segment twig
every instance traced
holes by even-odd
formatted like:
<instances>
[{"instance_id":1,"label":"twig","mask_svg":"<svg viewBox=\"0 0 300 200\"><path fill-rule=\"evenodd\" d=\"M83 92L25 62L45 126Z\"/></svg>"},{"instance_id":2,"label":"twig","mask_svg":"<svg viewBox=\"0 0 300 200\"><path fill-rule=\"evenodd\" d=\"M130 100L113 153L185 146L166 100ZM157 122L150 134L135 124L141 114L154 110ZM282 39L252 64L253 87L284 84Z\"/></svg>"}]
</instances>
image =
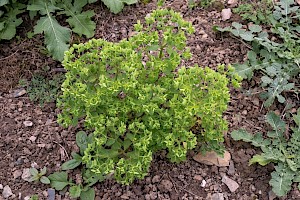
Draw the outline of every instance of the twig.
<instances>
[{"instance_id":1,"label":"twig","mask_svg":"<svg viewBox=\"0 0 300 200\"><path fill-rule=\"evenodd\" d=\"M176 187L176 185L173 180L168 173L168 177L171 181L174 187L176 193L178 193L178 191Z\"/></svg>"},{"instance_id":2,"label":"twig","mask_svg":"<svg viewBox=\"0 0 300 200\"><path fill-rule=\"evenodd\" d=\"M69 156L66 150L62 145L55 141L52 141L55 143L59 145L64 151L67 157L68 160L69 158Z\"/></svg>"},{"instance_id":3,"label":"twig","mask_svg":"<svg viewBox=\"0 0 300 200\"><path fill-rule=\"evenodd\" d=\"M16 54L19 50L16 50L14 53L6 57L0 59L0 61L7 59L11 57Z\"/></svg>"}]
</instances>

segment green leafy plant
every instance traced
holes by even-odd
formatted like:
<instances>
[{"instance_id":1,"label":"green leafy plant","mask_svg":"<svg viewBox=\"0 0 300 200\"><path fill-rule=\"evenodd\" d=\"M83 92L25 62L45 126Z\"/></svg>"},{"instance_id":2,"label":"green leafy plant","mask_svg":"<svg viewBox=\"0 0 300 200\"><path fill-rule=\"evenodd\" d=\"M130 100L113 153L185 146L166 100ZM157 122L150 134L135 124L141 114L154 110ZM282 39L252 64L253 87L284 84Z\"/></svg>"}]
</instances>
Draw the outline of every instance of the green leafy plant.
<instances>
[{"instance_id":1,"label":"green leafy plant","mask_svg":"<svg viewBox=\"0 0 300 200\"><path fill-rule=\"evenodd\" d=\"M26 90L29 96L30 100L35 102L39 102L40 105L44 105L46 103L54 102L60 94L61 93L60 89L61 85L64 80L65 76L61 74L53 76L53 78L49 80L45 77L39 74L37 74L32 77L31 81L27 84Z\"/></svg>"},{"instance_id":2,"label":"green leafy plant","mask_svg":"<svg viewBox=\"0 0 300 200\"><path fill-rule=\"evenodd\" d=\"M281 94L285 91L290 91L295 88L295 82L291 81L299 75L300 69L300 48L299 44L300 40L300 30L299 25L300 15L299 6L296 6L294 0L282 0L274 6L273 15L268 17L272 26L271 30L272 34L271 35L259 25L251 24L247 26L234 22L231 27L219 28L220 27L215 28L219 31L224 32L226 31L232 33L233 36L240 37L244 40L252 43L252 50L248 52L248 60L242 64L235 64L234 66L238 74L245 79L251 79L255 70L260 70L263 74L261 78L262 86L264 90L261 94L261 98L265 99L264 106L268 107L272 105L276 98L281 103L285 103L285 97Z\"/></svg>"},{"instance_id":3,"label":"green leafy plant","mask_svg":"<svg viewBox=\"0 0 300 200\"><path fill-rule=\"evenodd\" d=\"M35 168L30 168L29 173L30 171L31 178L30 176L29 182L37 182L39 181L44 184L49 184L50 182L50 180L45 176L47 172L47 168L45 166L44 168L40 170L40 172Z\"/></svg>"},{"instance_id":4,"label":"green leafy plant","mask_svg":"<svg viewBox=\"0 0 300 200\"><path fill-rule=\"evenodd\" d=\"M82 164L82 156L89 143L91 143L93 139L93 135L91 134L88 136L84 131L79 131L76 135L76 143L80 149L79 153L72 152L73 159L63 163L62 167L63 172L56 172L50 175L49 174L50 186L57 190L62 190L69 185L69 192L71 198L76 198L80 197L80 199L84 200L89 199L93 200L95 197L95 192L92 186L96 183L105 179L105 177L100 175L93 172L89 169L84 169L81 175L82 181L75 184L72 180L68 180L68 174L64 170L70 170L74 169Z\"/></svg>"},{"instance_id":5,"label":"green leafy plant","mask_svg":"<svg viewBox=\"0 0 300 200\"><path fill-rule=\"evenodd\" d=\"M255 23L256 24L264 24L269 22L268 18L272 15L273 5L273 1L271 0L263 0L259 1L253 1L250 3L241 3L238 7L233 9L233 12L240 15L244 21L245 20L250 21Z\"/></svg>"},{"instance_id":6,"label":"green leafy plant","mask_svg":"<svg viewBox=\"0 0 300 200\"><path fill-rule=\"evenodd\" d=\"M29 200L39 200L39 198L37 194L33 195L32 195Z\"/></svg>"},{"instance_id":7,"label":"green leafy plant","mask_svg":"<svg viewBox=\"0 0 300 200\"><path fill-rule=\"evenodd\" d=\"M134 4L138 2L138 0L101 0L110 10L112 12L116 14L120 12L121 12L124 7L124 3L125 4L129 5Z\"/></svg>"},{"instance_id":8,"label":"green leafy plant","mask_svg":"<svg viewBox=\"0 0 300 200\"><path fill-rule=\"evenodd\" d=\"M270 184L274 193L279 196L284 196L290 191L292 182L300 182L300 109L298 109L297 114L293 116L296 127L292 127L291 129L293 133L288 141L285 135L286 127L285 123L277 115L272 112L268 113L265 120L269 123L273 130L267 133L267 137L265 140L260 132L253 135L244 130L233 131L230 136L235 140L242 140L246 142L251 142L255 146L261 148L262 152L261 154L253 156L253 157L249 162L250 165L256 163L264 166L272 162L275 164L275 171L271 173L271 177ZM298 185L299 190L300 189L300 185Z\"/></svg>"},{"instance_id":9,"label":"green leafy plant","mask_svg":"<svg viewBox=\"0 0 300 200\"><path fill-rule=\"evenodd\" d=\"M172 10L163 9L154 11L147 17L144 25L139 22L135 25L136 34L127 40L123 40L117 43L113 43L100 39L93 39L85 44L74 45L66 54L63 64L67 70L66 79L62 85L63 94L58 100L58 107L62 109L62 113L58 117L58 121L65 126L76 125L79 119L84 119L86 128L93 131L92 136L93 140L88 143L81 161L92 172L102 176L113 175L118 182L125 184L129 184L136 178L142 179L147 173L154 152L164 149L168 150L168 158L173 162L179 162L185 160L187 151L195 147L197 143L197 136L190 131L198 119L203 130L199 133L198 140L201 144L202 150L215 150L222 153L223 131L227 129L227 123L222 117L222 113L226 110L229 99L229 92L228 85L231 80L234 86L239 86L239 77L233 73L233 67L220 65L217 72L211 69L196 66L188 68L180 65L183 60L191 57L191 53L186 46L186 35L195 32L190 22L184 21L180 15ZM78 164L76 158L72 162Z\"/></svg>"}]
</instances>

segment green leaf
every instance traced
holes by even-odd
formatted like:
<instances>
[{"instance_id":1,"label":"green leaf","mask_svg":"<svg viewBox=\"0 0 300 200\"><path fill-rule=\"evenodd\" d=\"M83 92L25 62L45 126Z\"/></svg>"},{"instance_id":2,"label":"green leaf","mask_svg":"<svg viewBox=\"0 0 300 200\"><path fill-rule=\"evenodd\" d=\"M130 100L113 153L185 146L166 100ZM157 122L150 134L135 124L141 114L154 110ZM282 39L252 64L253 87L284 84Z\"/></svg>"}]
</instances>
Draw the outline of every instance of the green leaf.
<instances>
[{"instance_id":1,"label":"green leaf","mask_svg":"<svg viewBox=\"0 0 300 200\"><path fill-rule=\"evenodd\" d=\"M25 11L17 7L10 10L4 17L5 21L1 23L0 34L0 40L2 39L9 40L13 38L16 34L16 27L17 27L24 21L20 18L17 18L17 15Z\"/></svg>"},{"instance_id":2,"label":"green leaf","mask_svg":"<svg viewBox=\"0 0 300 200\"><path fill-rule=\"evenodd\" d=\"M40 179L41 183L46 184L50 184L50 180L45 176L42 176Z\"/></svg>"},{"instance_id":3,"label":"green leaf","mask_svg":"<svg viewBox=\"0 0 300 200\"><path fill-rule=\"evenodd\" d=\"M47 177L49 178L51 187L52 187L56 190L60 190L64 189L67 185L71 184L68 180L68 176L66 172L56 172L52 174Z\"/></svg>"},{"instance_id":4,"label":"green leaf","mask_svg":"<svg viewBox=\"0 0 300 200\"><path fill-rule=\"evenodd\" d=\"M122 2L127 4L128 5L134 4L138 2L138 0L122 0Z\"/></svg>"},{"instance_id":5,"label":"green leaf","mask_svg":"<svg viewBox=\"0 0 300 200\"><path fill-rule=\"evenodd\" d=\"M0 3L0 7L5 5L9 3L9 0L1 0Z\"/></svg>"},{"instance_id":6,"label":"green leaf","mask_svg":"<svg viewBox=\"0 0 300 200\"><path fill-rule=\"evenodd\" d=\"M94 188L90 188L86 191L82 191L80 195L80 200L94 200L95 198L95 193Z\"/></svg>"},{"instance_id":7,"label":"green leaf","mask_svg":"<svg viewBox=\"0 0 300 200\"><path fill-rule=\"evenodd\" d=\"M279 166L275 166L275 171L271 173L271 177L272 177L269 183L272 187L273 192L278 196L285 196L291 188L292 181L294 177L294 173L286 166L282 164L277 165Z\"/></svg>"},{"instance_id":8,"label":"green leaf","mask_svg":"<svg viewBox=\"0 0 300 200\"><path fill-rule=\"evenodd\" d=\"M81 156L82 155L83 155L84 150L87 148L88 142L88 138L87 134L83 131L79 131L76 135L76 143L80 149Z\"/></svg>"},{"instance_id":9,"label":"green leaf","mask_svg":"<svg viewBox=\"0 0 300 200\"><path fill-rule=\"evenodd\" d=\"M254 33L257 33L262 31L262 29L260 25L253 24L249 26L249 30Z\"/></svg>"},{"instance_id":10,"label":"green leaf","mask_svg":"<svg viewBox=\"0 0 300 200\"><path fill-rule=\"evenodd\" d=\"M29 169L31 175L34 176L38 176L39 174L38 170L37 169L32 167L32 168Z\"/></svg>"},{"instance_id":11,"label":"green leaf","mask_svg":"<svg viewBox=\"0 0 300 200\"><path fill-rule=\"evenodd\" d=\"M124 5L122 1L120 0L102 0L102 1L110 10L112 12L115 14L119 13L120 12L121 12L124 7Z\"/></svg>"},{"instance_id":12,"label":"green leaf","mask_svg":"<svg viewBox=\"0 0 300 200\"><path fill-rule=\"evenodd\" d=\"M47 169L48 168L44 167L39 174L41 175L45 175L47 171Z\"/></svg>"},{"instance_id":13,"label":"green leaf","mask_svg":"<svg viewBox=\"0 0 300 200\"><path fill-rule=\"evenodd\" d=\"M82 190L80 185L73 185L75 186L71 186L69 190L70 196L72 198L76 198L80 197Z\"/></svg>"},{"instance_id":14,"label":"green leaf","mask_svg":"<svg viewBox=\"0 0 300 200\"><path fill-rule=\"evenodd\" d=\"M67 170L74 169L80 165L81 164L81 160L72 159L68 161L62 164L64 165L60 166L62 167L62 170Z\"/></svg>"},{"instance_id":15,"label":"green leaf","mask_svg":"<svg viewBox=\"0 0 300 200\"><path fill-rule=\"evenodd\" d=\"M278 131L282 131L285 130L285 124L280 118L280 117L273 112L269 112L266 116L266 120L271 126L274 130L278 132Z\"/></svg>"},{"instance_id":16,"label":"green leaf","mask_svg":"<svg viewBox=\"0 0 300 200\"><path fill-rule=\"evenodd\" d=\"M69 43L71 34L69 29L60 25L54 17L49 13L48 13L46 17L42 17L37 23L37 24L34 28L34 32L35 34L42 33L44 32L45 36L45 43L47 47L48 50L53 57L53 58L57 60L62 61L64 56L64 52L68 50L69 46L68 41Z\"/></svg>"},{"instance_id":17,"label":"green leaf","mask_svg":"<svg viewBox=\"0 0 300 200\"><path fill-rule=\"evenodd\" d=\"M250 159L249 164L250 165L257 163L263 166L267 165L268 164L273 161L274 161L274 160L266 158L263 154L261 155L255 155Z\"/></svg>"}]
</instances>

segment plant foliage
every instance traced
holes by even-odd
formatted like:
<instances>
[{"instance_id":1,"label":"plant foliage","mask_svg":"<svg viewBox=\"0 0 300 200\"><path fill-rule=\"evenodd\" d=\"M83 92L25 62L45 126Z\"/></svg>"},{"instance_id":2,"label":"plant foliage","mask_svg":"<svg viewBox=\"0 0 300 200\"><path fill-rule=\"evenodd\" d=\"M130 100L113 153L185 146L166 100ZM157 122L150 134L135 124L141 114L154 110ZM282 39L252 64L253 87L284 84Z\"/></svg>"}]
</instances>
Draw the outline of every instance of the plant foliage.
<instances>
[{"instance_id":1,"label":"plant foliage","mask_svg":"<svg viewBox=\"0 0 300 200\"><path fill-rule=\"evenodd\" d=\"M261 154L253 156L253 157L249 162L250 165L256 163L264 166L272 162L275 164L275 171L271 173L271 177L270 184L275 194L279 196L284 196L290 191L292 182L300 182L300 114L300 109L298 109L297 114L293 116L296 127L292 127L291 129L293 133L288 141L285 137L286 124L277 115L272 112L268 113L266 117L266 120L273 130L268 132L267 135L268 136L265 140L260 132L254 135L253 135L243 130L234 131L230 134L234 140L242 140L246 142L251 142L255 146L261 148L262 152ZM300 190L300 185L298 185L298 186Z\"/></svg>"},{"instance_id":2,"label":"plant foliage","mask_svg":"<svg viewBox=\"0 0 300 200\"><path fill-rule=\"evenodd\" d=\"M300 67L300 24L300 10L293 0L280 0L274 7L274 11L268 18L271 25L271 35L259 25L251 24L247 26L234 22L231 27L218 28L216 29L222 32L227 31L233 34L234 36L239 37L248 42L251 42L253 49L248 52L248 59L245 63L234 65L237 73L243 78L251 79L254 71L258 70L262 72L261 85L265 90L260 96L265 99L264 106L268 107L272 105L276 98L281 103L285 103L285 98L281 92L293 90L296 86L292 79L299 77Z\"/></svg>"},{"instance_id":3,"label":"plant foliage","mask_svg":"<svg viewBox=\"0 0 300 200\"><path fill-rule=\"evenodd\" d=\"M208 68L192 67L180 67L183 60L190 58L191 54L186 45L186 35L195 32L190 22L185 22L179 14L171 10L156 10L145 19L145 26L139 22L135 25L136 34L127 40L123 40L117 43L113 43L100 39L93 39L85 44L74 45L66 54L63 64L67 70L66 79L62 86L63 94L58 101L58 107L62 108L62 112L58 117L58 121L65 126L76 125L79 119L84 118L86 128L93 131L91 142L83 143L85 148L82 163L94 173L104 175L113 174L117 181L124 184L129 184L136 178L142 178L146 175L151 162L153 153L159 150L166 149L168 153L167 157L173 162L178 162L184 160L188 149L194 148L197 143L196 135L190 131L198 118L203 131L199 135L198 141L202 143L202 149L222 151L223 131L227 129L227 123L222 117L222 113L226 110L229 99L229 76L233 75L232 82L235 86L239 85L238 76L233 74L233 68L229 66L227 71L223 65L219 65L219 73Z\"/></svg>"}]
</instances>

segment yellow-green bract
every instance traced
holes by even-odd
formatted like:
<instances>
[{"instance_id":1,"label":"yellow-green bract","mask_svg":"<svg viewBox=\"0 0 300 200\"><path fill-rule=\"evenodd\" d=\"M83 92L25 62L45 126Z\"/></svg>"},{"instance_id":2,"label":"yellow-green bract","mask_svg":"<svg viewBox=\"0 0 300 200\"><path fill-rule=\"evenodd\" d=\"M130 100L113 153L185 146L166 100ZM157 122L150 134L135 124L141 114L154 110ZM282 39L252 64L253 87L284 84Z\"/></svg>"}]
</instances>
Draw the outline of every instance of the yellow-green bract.
<instances>
[{"instance_id":1,"label":"yellow-green bract","mask_svg":"<svg viewBox=\"0 0 300 200\"><path fill-rule=\"evenodd\" d=\"M188 68L181 65L182 61L191 57L190 51L186 46L186 35L193 33L194 29L190 23L183 20L180 14L170 10L163 9L154 11L145 21L145 26L139 22L136 26L136 34L127 40L123 40L117 43L113 43L100 39L93 39L85 44L74 45L66 54L63 64L67 70L66 79L62 86L63 95L58 99L58 106L63 110L58 118L59 122L66 126L77 124L79 119L84 119L86 129L92 131L93 139L88 145L84 152L83 163L94 172L102 174L113 174L117 181L124 184L129 184L136 178L142 178L146 175L152 160L153 153L163 149L168 151L167 157L173 162L179 162L185 160L187 151L194 148L199 141L204 150L215 150L219 151L223 148L220 144L223 140L223 131L227 130L227 123L222 117L222 113L226 110L229 99L229 91L228 86L233 68L226 69L221 65L218 72L208 68L203 68L196 66ZM203 130L197 134L191 131L197 120ZM232 81L235 85L239 85L237 76L233 76Z\"/></svg>"}]
</instances>

